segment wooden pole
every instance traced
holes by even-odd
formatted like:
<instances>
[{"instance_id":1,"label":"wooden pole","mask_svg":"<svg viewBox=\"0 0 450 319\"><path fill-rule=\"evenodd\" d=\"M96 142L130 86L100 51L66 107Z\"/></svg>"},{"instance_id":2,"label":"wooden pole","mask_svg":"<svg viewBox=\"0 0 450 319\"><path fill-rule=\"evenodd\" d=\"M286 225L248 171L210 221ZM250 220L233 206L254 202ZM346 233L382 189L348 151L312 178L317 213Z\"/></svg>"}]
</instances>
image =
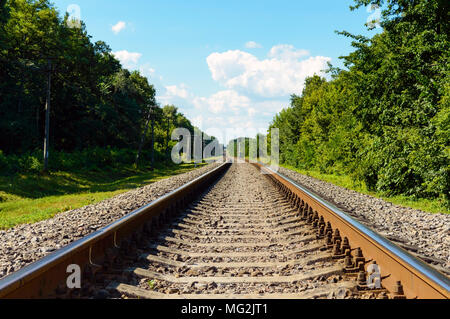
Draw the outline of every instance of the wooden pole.
<instances>
[{"instance_id":1,"label":"wooden pole","mask_svg":"<svg viewBox=\"0 0 450 319\"><path fill-rule=\"evenodd\" d=\"M169 141L170 124L170 118L168 114L167 117L167 123L166 140L166 145L165 149L166 157L168 157Z\"/></svg>"},{"instance_id":2,"label":"wooden pole","mask_svg":"<svg viewBox=\"0 0 450 319\"><path fill-rule=\"evenodd\" d=\"M49 145L50 131L50 117L51 95L51 82L52 64L51 59L48 59L48 73L47 90L47 94L45 108L45 125L44 148L44 172L48 172Z\"/></svg>"},{"instance_id":3,"label":"wooden pole","mask_svg":"<svg viewBox=\"0 0 450 319\"><path fill-rule=\"evenodd\" d=\"M155 119L153 114L152 113L151 120L151 168L153 171L154 167L154 121Z\"/></svg>"},{"instance_id":4,"label":"wooden pole","mask_svg":"<svg viewBox=\"0 0 450 319\"><path fill-rule=\"evenodd\" d=\"M136 163L135 161L136 166L138 166L140 157L142 150L142 149L146 135L147 135L149 123L152 115L151 114L152 110L150 106L148 113L147 120L146 122L144 131L141 137L141 140L139 146L138 152L136 158Z\"/></svg>"}]
</instances>

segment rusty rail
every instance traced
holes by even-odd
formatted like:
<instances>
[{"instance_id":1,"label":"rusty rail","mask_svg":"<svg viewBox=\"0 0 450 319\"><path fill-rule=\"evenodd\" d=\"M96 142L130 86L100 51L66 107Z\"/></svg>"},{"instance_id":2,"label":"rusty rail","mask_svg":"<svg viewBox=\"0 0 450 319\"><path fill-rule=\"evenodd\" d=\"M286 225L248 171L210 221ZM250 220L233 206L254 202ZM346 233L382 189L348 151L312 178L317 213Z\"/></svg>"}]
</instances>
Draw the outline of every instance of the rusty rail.
<instances>
[{"instance_id":1,"label":"rusty rail","mask_svg":"<svg viewBox=\"0 0 450 319\"><path fill-rule=\"evenodd\" d=\"M220 166L143 207L138 209L115 222L69 245L18 271L0 280L0 298L24 299L49 297L58 287L65 286L68 275L67 267L73 264L80 265L82 273L86 273L86 269L95 271L103 261L108 249L118 248L132 236L159 224L198 195L204 189L215 181L231 164L225 163Z\"/></svg>"},{"instance_id":2,"label":"rusty rail","mask_svg":"<svg viewBox=\"0 0 450 319\"><path fill-rule=\"evenodd\" d=\"M293 201L297 201L304 209L308 210L307 214L313 214L324 219L325 223L331 223L334 230L338 229L341 237L346 237L353 248L361 248L366 258L369 258L377 263L381 272L382 283L383 287L392 292L394 297L400 297L424 299L450 299L450 279L445 275L410 254L390 241L376 233L352 218L334 205L330 203L283 175L260 163L251 163L261 169L273 179L275 183L279 184ZM364 262L365 270L368 266L368 262ZM399 288L401 284L403 292Z\"/></svg>"}]
</instances>

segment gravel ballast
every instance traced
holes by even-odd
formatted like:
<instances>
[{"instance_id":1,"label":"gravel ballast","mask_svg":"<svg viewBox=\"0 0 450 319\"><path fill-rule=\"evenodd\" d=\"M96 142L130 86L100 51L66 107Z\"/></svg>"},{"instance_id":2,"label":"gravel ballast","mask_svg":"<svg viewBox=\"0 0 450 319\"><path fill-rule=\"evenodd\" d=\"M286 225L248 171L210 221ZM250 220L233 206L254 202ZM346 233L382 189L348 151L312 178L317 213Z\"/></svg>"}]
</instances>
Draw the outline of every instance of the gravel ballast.
<instances>
[{"instance_id":1,"label":"gravel ballast","mask_svg":"<svg viewBox=\"0 0 450 319\"><path fill-rule=\"evenodd\" d=\"M148 185L119 195L101 202L59 214L52 218L38 223L21 225L5 231L0 231L0 278L18 270L59 249L108 225L135 210L170 192L220 165L216 163L185 173L167 178Z\"/></svg>"},{"instance_id":2,"label":"gravel ballast","mask_svg":"<svg viewBox=\"0 0 450 319\"><path fill-rule=\"evenodd\" d=\"M218 166L220 164L212 164L202 168L162 180L103 201L99 203L63 213L57 215L53 218L33 224L21 225L6 231L0 231L0 278L12 273L61 248L110 224L136 209L185 184ZM350 190L280 167L279 172L320 195L335 204L361 222L389 239L393 240L398 244L408 245L410 251L431 258L426 261L443 268L445 272L450 273L450 215L444 214L432 214L413 209L401 207L377 198Z\"/></svg>"},{"instance_id":3,"label":"gravel ballast","mask_svg":"<svg viewBox=\"0 0 450 319\"><path fill-rule=\"evenodd\" d=\"M442 268L448 275L450 271L450 214L433 214L410 208L401 207L377 198L340 187L296 172L280 166L279 172L335 204L363 224L398 244L402 245L414 254L419 254L428 257L423 260Z\"/></svg>"},{"instance_id":4,"label":"gravel ballast","mask_svg":"<svg viewBox=\"0 0 450 319\"><path fill-rule=\"evenodd\" d=\"M106 272L97 276L97 286L85 287L85 291L109 291L111 298L172 298L189 299L196 296L221 299L290 298L316 298L335 297L340 289L346 289L341 295L362 299L366 294L357 292L355 277L339 273L345 261L332 258L332 251L322 251L324 240L316 237L317 230L297 217L298 210L288 199L253 166L248 164L236 164L231 166L221 179L201 195L153 237L142 238L134 254L129 256L128 261L114 264L116 275ZM86 298L90 297L93 293L87 293Z\"/></svg>"}]
</instances>

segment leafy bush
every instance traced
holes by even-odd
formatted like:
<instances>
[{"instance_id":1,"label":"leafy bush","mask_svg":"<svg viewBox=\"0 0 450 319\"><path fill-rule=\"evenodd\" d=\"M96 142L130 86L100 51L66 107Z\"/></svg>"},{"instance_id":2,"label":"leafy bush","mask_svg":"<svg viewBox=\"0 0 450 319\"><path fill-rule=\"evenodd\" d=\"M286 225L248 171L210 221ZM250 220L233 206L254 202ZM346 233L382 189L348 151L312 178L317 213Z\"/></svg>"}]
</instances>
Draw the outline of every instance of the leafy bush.
<instances>
[{"instance_id":1,"label":"leafy bush","mask_svg":"<svg viewBox=\"0 0 450 319\"><path fill-rule=\"evenodd\" d=\"M101 170L116 169L124 166L128 166L134 163L136 155L136 150L127 149L107 148L94 147L89 149L69 153L50 150L49 169L53 171L95 170ZM43 169L43 161L41 151L37 151L20 155L10 154L12 155L6 155L0 150L0 174L31 173L40 173ZM147 150L143 150L141 157L141 162L145 164L149 164L151 159L151 153ZM155 150L155 161L162 161L166 158L159 152Z\"/></svg>"}]
</instances>

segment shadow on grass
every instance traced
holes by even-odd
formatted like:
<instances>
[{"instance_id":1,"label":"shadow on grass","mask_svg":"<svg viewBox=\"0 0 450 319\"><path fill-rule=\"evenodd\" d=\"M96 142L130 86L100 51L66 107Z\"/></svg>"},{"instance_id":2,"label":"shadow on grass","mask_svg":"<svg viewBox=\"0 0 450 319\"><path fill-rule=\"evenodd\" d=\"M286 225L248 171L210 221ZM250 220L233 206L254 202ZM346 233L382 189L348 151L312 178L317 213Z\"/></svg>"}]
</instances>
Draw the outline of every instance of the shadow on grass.
<instances>
[{"instance_id":1,"label":"shadow on grass","mask_svg":"<svg viewBox=\"0 0 450 319\"><path fill-rule=\"evenodd\" d=\"M141 167L137 169L129 167L118 169L106 169L102 171L94 171L52 172L46 176L38 174L20 174L13 176L0 176L0 192L4 192L8 195L13 195L28 199L36 199L44 197L85 193L110 192L136 188L154 182L163 177L167 177L171 175L180 174L194 168L194 164L186 164L176 165L172 163L168 164L160 164L156 165L155 170L150 170L150 167ZM3 201L0 193L0 202Z\"/></svg>"}]
</instances>

